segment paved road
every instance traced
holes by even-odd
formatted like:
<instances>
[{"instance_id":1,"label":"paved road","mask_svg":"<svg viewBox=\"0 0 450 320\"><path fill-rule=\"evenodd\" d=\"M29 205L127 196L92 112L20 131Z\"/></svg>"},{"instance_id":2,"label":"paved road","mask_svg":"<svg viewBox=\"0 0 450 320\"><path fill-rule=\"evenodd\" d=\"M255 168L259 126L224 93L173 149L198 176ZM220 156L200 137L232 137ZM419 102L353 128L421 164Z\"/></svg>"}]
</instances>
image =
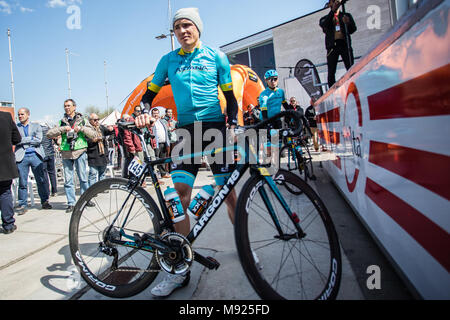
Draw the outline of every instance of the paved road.
<instances>
[{"instance_id":1,"label":"paved road","mask_svg":"<svg viewBox=\"0 0 450 320\"><path fill-rule=\"evenodd\" d=\"M30 209L26 215L16 217L18 230L10 235L0 234L1 255L0 260L0 299L27 300L64 300L71 299L90 300L94 299L111 300L82 284L75 290L69 276L73 266L68 245L68 229L70 214L65 213L66 199L64 194L60 193L57 197L51 198L52 210L41 210L36 207ZM312 185L320 194L332 215L341 241L343 257L343 276L338 299L353 300L378 299L408 299L412 297L361 224L320 167L321 155L314 155L316 172L319 179ZM193 263L191 281L189 286L174 293L169 299L182 300L210 300L259 299L251 287L240 265L235 246L232 227L224 206L219 211L194 245L194 249L206 256L212 256L222 264L217 271L208 270L197 263ZM382 288L378 290L367 290L366 281L369 276L366 272L367 267L374 264L380 266L382 273ZM212 178L210 171L200 171L195 186L201 186ZM149 287L138 295L129 299L144 300L152 299ZM238 186L239 191L245 179L242 179ZM146 189L152 194L152 187ZM160 281L161 273L155 281Z\"/></svg>"}]
</instances>

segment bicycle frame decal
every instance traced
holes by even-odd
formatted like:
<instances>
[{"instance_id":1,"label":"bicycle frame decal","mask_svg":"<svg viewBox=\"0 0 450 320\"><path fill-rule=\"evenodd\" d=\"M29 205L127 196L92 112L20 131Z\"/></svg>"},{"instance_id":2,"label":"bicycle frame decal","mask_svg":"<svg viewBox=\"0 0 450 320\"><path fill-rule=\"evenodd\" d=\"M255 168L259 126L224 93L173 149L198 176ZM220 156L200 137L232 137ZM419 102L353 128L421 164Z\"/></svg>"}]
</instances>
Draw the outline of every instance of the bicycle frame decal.
<instances>
[{"instance_id":1,"label":"bicycle frame decal","mask_svg":"<svg viewBox=\"0 0 450 320\"><path fill-rule=\"evenodd\" d=\"M252 190L250 193L250 197L247 200L246 207L246 211L248 215L248 212L249 206L254 197L256 193L262 185L263 183L263 181L261 179Z\"/></svg>"},{"instance_id":2,"label":"bicycle frame decal","mask_svg":"<svg viewBox=\"0 0 450 320\"><path fill-rule=\"evenodd\" d=\"M88 268L86 267L84 262L82 258L81 259L81 255L78 250L75 254L81 268L80 268L83 273L92 281L99 287L106 290L110 291L114 291L116 290L116 286L110 285L108 285L104 283L99 280L89 272Z\"/></svg>"},{"instance_id":3,"label":"bicycle frame decal","mask_svg":"<svg viewBox=\"0 0 450 320\"><path fill-rule=\"evenodd\" d=\"M338 264L336 260L336 259L333 258L332 261L332 271L330 275L330 280L329 285L327 289L324 293L318 300L327 300L331 293L333 289L336 284L336 281L338 269Z\"/></svg>"},{"instance_id":4,"label":"bicycle frame decal","mask_svg":"<svg viewBox=\"0 0 450 320\"><path fill-rule=\"evenodd\" d=\"M226 184L222 187L218 193L214 198L204 213L188 235L187 238L192 244L203 229L207 224L211 217L216 213L218 208L222 205L226 198L233 189L241 177L241 174L246 171L248 165L239 165L231 175L228 180Z\"/></svg>"}]
</instances>

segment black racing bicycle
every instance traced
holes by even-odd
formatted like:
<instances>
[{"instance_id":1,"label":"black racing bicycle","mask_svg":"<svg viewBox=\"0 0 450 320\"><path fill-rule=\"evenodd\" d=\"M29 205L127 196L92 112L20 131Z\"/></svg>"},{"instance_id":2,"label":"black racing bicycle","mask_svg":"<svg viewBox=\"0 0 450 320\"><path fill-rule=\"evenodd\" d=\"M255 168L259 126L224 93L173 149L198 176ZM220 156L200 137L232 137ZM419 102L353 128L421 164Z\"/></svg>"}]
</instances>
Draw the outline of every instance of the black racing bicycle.
<instances>
[{"instance_id":1,"label":"black racing bicycle","mask_svg":"<svg viewBox=\"0 0 450 320\"><path fill-rule=\"evenodd\" d=\"M174 274L185 273L195 261L210 269L217 269L220 264L213 258L203 256L194 250L193 245L231 191L249 169L250 176L241 189L237 202L235 217L235 238L238 254L245 273L254 289L262 299L335 299L338 293L341 276L341 257L339 241L329 213L323 202L310 186L295 174L281 169L274 175L270 174L268 168L258 164L256 153L250 145L242 149L238 144L183 156L150 161L144 142L145 163L138 165L132 162L129 168L132 174L130 179L115 178L99 181L85 192L76 204L70 222L69 236L71 255L83 278L90 287L107 296L117 298L133 296L145 289L153 282L158 272L163 271ZM205 155L211 156L220 152L228 152L238 150L242 156L225 184L216 192L205 211L187 236L176 233L173 223L154 170L153 166L182 159L191 159ZM260 129L283 116L295 116L292 112L286 111L274 117L244 129ZM147 176L151 178L159 204L140 186ZM143 138L133 124L128 123L120 125ZM284 136L294 136L298 134L289 129L279 131ZM95 207L86 205L91 201Z\"/></svg>"},{"instance_id":2,"label":"black racing bicycle","mask_svg":"<svg viewBox=\"0 0 450 320\"><path fill-rule=\"evenodd\" d=\"M300 175L306 182L309 180L316 180L316 176L314 174L314 169L313 165L312 158L308 145L308 136L301 134L296 137L289 137L285 139L285 144L280 148L279 155L279 168L286 167L288 171L293 171L298 170ZM284 166L282 159L284 159L287 158L287 162Z\"/></svg>"}]
</instances>

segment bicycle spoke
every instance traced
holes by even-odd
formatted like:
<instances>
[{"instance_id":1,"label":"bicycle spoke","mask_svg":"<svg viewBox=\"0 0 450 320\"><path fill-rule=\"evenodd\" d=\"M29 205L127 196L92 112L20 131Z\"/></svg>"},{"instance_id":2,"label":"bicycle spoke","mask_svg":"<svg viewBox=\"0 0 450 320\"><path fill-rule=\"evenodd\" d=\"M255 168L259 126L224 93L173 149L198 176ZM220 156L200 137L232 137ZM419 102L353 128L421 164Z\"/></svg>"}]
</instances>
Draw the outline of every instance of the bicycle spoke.
<instances>
[{"instance_id":1,"label":"bicycle spoke","mask_svg":"<svg viewBox=\"0 0 450 320\"><path fill-rule=\"evenodd\" d=\"M112 297L126 297L143 290L146 286L141 284L151 283L156 276L156 272L147 272L147 270L158 271L155 267L156 260L153 252L132 248L133 242L132 234L142 235L151 232L159 234L159 225L153 224L159 222L157 219L153 220L148 210L148 204L144 198L149 197L142 188L131 192L126 181L112 178L103 180L88 190L83 196L85 201L94 203L95 207L84 206L83 210L76 209L72 215L70 231L70 243L73 259L84 271L82 275L85 281L98 291ZM155 210L150 203L151 211ZM98 280L102 285L98 286ZM122 228L123 223L127 225Z\"/></svg>"},{"instance_id":2,"label":"bicycle spoke","mask_svg":"<svg viewBox=\"0 0 450 320\"><path fill-rule=\"evenodd\" d=\"M266 194L265 201L269 201L274 213L274 220L272 220L266 208L261 206L262 196L247 197L240 208L245 208L250 214L241 215L241 210L237 215L239 222L235 227L236 237L239 252L240 246L245 245L250 251L240 252L240 257L244 264L244 269L258 293L264 299L276 299L281 297L291 299L314 299L327 290L326 298L335 297L340 279L340 254L337 239L329 236L333 226L326 226L331 223L328 213L323 212L324 204L319 204L317 195L304 181L288 171L280 169L285 178L282 184L276 184L278 191L285 202L283 206L277 194L264 182L260 188L264 188ZM255 185L265 178L255 178L247 187L246 196L253 192ZM298 231L297 227L288 211L296 214L300 220L299 224L302 232ZM248 245L241 241L239 232L247 232ZM259 255L252 259L251 251ZM241 229L241 223L246 225L248 229ZM332 268L338 272L331 277ZM331 264L338 262L338 270ZM257 261L257 268L252 267ZM277 220L278 228L274 225ZM290 210L285 209L286 204Z\"/></svg>"}]
</instances>

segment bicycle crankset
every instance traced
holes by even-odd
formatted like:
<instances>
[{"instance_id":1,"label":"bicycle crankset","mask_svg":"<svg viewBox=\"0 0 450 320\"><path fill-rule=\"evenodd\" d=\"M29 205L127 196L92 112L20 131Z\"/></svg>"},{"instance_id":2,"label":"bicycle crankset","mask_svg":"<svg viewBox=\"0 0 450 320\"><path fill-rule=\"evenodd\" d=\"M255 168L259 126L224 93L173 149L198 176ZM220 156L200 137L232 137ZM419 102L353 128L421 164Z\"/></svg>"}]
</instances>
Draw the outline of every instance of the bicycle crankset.
<instances>
[{"instance_id":1,"label":"bicycle crankset","mask_svg":"<svg viewBox=\"0 0 450 320\"><path fill-rule=\"evenodd\" d=\"M172 274L183 274L189 269L192 264L194 260L194 253L191 246L189 242L183 235L176 233L166 233L161 237L161 241L167 244L172 250L169 252L165 253L158 250L156 252L156 258L158 263L162 270Z\"/></svg>"}]
</instances>

